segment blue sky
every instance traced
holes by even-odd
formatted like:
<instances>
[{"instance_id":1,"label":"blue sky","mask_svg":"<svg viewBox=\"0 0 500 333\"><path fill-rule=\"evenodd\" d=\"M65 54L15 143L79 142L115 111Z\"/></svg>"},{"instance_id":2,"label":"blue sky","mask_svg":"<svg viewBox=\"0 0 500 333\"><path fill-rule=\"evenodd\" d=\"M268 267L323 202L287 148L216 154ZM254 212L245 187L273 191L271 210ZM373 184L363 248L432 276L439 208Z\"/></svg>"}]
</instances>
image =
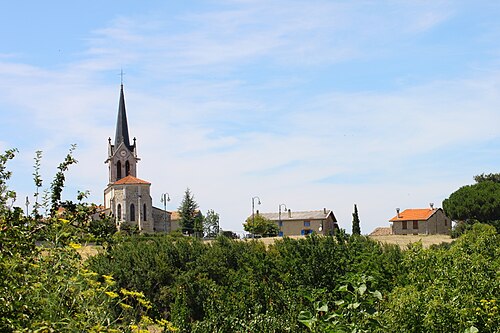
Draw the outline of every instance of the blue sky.
<instances>
[{"instance_id":1,"label":"blue sky","mask_svg":"<svg viewBox=\"0 0 500 333\"><path fill-rule=\"evenodd\" d=\"M220 213L222 228L242 232L241 222L251 213L251 197L260 196L260 211L274 212L282 202L293 210L333 209L342 227L350 231L354 203L358 205L363 233L368 233L378 226L386 226L397 208L424 208L432 201L439 207L444 199L461 186L473 182L473 175L498 171L499 158L500 86L500 4L490 1L298 1L224 0L183 2L91 1L82 2L52 1L6 2L0 5L0 98L1 128L0 149L19 148L18 156L10 165L14 172L10 185L22 198L33 193L32 175L35 150L43 150L42 170L47 188L58 165L73 142L78 145L75 155L79 163L69 171L66 198L74 198L77 190L90 190L90 200L100 204L107 181L107 137L113 137L119 96L120 70L124 70L125 95L131 136L136 136L140 158L138 177L152 182L153 203L160 207L160 193L170 193L170 209L177 208L188 186L203 210L212 209Z\"/></svg>"}]
</instances>

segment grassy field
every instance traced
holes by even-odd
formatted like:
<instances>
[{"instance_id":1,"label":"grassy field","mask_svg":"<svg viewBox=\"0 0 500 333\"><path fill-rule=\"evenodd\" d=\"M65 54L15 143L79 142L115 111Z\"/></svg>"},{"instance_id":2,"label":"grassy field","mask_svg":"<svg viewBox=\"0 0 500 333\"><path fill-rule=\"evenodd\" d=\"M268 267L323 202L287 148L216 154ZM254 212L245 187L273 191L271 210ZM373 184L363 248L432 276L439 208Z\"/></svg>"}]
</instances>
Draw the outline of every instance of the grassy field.
<instances>
[{"instance_id":1,"label":"grassy field","mask_svg":"<svg viewBox=\"0 0 500 333\"><path fill-rule=\"evenodd\" d=\"M376 236L368 236L372 239L381 242L391 244L396 244L405 249L408 244L417 242L422 241L423 246L426 248L434 244L449 243L453 241L451 237L447 235L380 235Z\"/></svg>"},{"instance_id":2,"label":"grassy field","mask_svg":"<svg viewBox=\"0 0 500 333\"><path fill-rule=\"evenodd\" d=\"M426 248L434 244L449 243L453 241L452 237L445 235L380 235L378 236L368 236L372 239L383 243L394 244L398 245L404 249L408 244L417 242L422 241L423 246ZM277 240L283 237L268 237L270 238L265 238L257 239L265 243L267 245L273 244ZM298 239L303 238L306 236L291 236L290 238Z\"/></svg>"},{"instance_id":3,"label":"grassy field","mask_svg":"<svg viewBox=\"0 0 500 333\"><path fill-rule=\"evenodd\" d=\"M96 245L88 245L84 246L80 247L82 248L77 249L77 251L80 255L82 258L82 260L86 260L88 258L97 255L100 251L104 250L102 248L102 246Z\"/></svg>"}]
</instances>

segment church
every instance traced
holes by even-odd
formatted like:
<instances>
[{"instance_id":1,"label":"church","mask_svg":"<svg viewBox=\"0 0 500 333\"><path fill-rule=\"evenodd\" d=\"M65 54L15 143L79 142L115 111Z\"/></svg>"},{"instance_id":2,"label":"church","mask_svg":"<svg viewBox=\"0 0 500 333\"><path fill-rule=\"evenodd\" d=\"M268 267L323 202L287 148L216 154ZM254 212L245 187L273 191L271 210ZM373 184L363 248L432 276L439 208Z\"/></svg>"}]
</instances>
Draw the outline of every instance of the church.
<instances>
[{"instance_id":1,"label":"church","mask_svg":"<svg viewBox=\"0 0 500 333\"><path fill-rule=\"evenodd\" d=\"M137 155L137 145L135 137L130 143L125 103L123 84L121 86L114 144L111 138L108 139L108 156L105 162L108 166L109 177L107 186L104 191L104 213L115 218L117 230L126 230L135 229L143 233L168 233L172 231L171 212L153 206L150 193L151 183L137 177L137 164L140 159Z\"/></svg>"}]
</instances>

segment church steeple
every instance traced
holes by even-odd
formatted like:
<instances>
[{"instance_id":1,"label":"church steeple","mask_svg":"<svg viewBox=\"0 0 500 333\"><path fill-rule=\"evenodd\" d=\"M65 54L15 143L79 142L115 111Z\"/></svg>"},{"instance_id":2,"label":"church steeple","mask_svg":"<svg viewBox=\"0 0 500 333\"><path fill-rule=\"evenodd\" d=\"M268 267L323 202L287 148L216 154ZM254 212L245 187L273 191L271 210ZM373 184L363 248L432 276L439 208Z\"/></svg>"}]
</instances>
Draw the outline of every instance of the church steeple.
<instances>
[{"instance_id":1,"label":"church steeple","mask_svg":"<svg viewBox=\"0 0 500 333\"><path fill-rule=\"evenodd\" d=\"M124 97L123 84L121 84L120 98L119 103L117 123L116 130L114 147L118 147L122 141L129 150L133 150L131 148L128 130L127 118L126 114L125 101Z\"/></svg>"},{"instance_id":2,"label":"church steeple","mask_svg":"<svg viewBox=\"0 0 500 333\"><path fill-rule=\"evenodd\" d=\"M115 137L115 141L113 145L110 137L108 140L108 159L104 162L109 164L109 184L113 183L129 175L136 177L137 175L137 162L140 160L137 156L136 141L134 137L133 144L130 143L128 127L125 104L123 84L121 84L120 97L119 103Z\"/></svg>"}]
</instances>

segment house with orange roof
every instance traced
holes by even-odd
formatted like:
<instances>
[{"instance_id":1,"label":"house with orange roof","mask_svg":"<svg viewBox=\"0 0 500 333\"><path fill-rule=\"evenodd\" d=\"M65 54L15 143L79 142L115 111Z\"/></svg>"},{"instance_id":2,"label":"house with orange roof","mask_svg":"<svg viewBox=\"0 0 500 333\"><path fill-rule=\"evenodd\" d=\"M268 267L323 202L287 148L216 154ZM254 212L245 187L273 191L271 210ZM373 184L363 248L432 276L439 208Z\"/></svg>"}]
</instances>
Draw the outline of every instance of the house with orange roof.
<instances>
[{"instance_id":1,"label":"house with orange roof","mask_svg":"<svg viewBox=\"0 0 500 333\"><path fill-rule=\"evenodd\" d=\"M392 234L402 235L407 234L427 234L425 235L434 234L450 234L451 230L451 219L447 217L441 208L434 208L432 203L429 208L417 209L406 209L401 212L398 207L396 216L389 220L391 223Z\"/></svg>"}]
</instances>

